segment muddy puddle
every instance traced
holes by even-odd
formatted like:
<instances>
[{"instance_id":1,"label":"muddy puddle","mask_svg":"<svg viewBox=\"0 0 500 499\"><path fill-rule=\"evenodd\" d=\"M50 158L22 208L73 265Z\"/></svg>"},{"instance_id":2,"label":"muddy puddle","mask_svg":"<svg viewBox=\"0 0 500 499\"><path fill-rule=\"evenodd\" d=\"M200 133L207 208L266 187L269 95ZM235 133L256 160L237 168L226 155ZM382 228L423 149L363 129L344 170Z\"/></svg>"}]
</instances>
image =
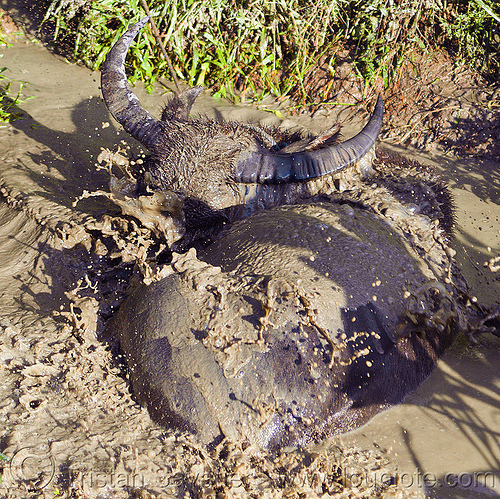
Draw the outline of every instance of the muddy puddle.
<instances>
[{"instance_id":1,"label":"muddy puddle","mask_svg":"<svg viewBox=\"0 0 500 499\"><path fill-rule=\"evenodd\" d=\"M32 97L19 105L24 118L11 124L0 124L0 392L0 443L2 474L0 490L3 497L388 497L492 497L500 495L500 340L485 335L473 350L464 338L447 352L430 378L403 404L377 416L365 427L304 452L291 453L275 458L263 454L249 455L244 448L223 444L210 453L196 445L188 435L168 431L152 423L146 411L134 402L112 343L98 339L104 320L114 313L131 281L161 274L162 245L155 232L120 214L119 208L104 197L91 197L73 205L83 191L108 191L109 173L95 168L103 147L115 152L123 140L123 155L139 154L139 148L112 121L100 97L99 74L65 62L34 42L17 42L11 47L1 47L1 65L10 68L7 77L25 82L23 97ZM423 154L388 144L392 149L436 167L449 182L457 206L456 257L477 301L491 307L500 300L500 163L459 159L437 152ZM193 110L213 116L280 124L276 114L214 101L206 93L200 97ZM313 119L303 116L287 119L281 124L320 131L336 121L318 111ZM145 108L157 114L161 107L162 97L136 90ZM353 122L343 130L347 136L359 123Z\"/></svg>"}]
</instances>

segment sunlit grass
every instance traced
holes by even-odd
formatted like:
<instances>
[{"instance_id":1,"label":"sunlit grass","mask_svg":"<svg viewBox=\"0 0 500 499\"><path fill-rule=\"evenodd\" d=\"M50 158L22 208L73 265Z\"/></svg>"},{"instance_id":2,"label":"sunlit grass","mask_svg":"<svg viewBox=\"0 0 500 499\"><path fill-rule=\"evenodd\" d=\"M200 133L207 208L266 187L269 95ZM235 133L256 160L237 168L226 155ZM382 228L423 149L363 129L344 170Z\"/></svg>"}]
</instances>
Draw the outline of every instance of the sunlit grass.
<instances>
[{"instance_id":1,"label":"sunlit grass","mask_svg":"<svg viewBox=\"0 0 500 499\"><path fill-rule=\"evenodd\" d=\"M17 82L17 92L13 90L13 83L5 74L9 69L5 67L0 67L0 122L11 122L19 120L24 116L23 112L19 110L18 106L27 99L21 99L24 84L21 82Z\"/></svg>"},{"instance_id":2,"label":"sunlit grass","mask_svg":"<svg viewBox=\"0 0 500 499\"><path fill-rule=\"evenodd\" d=\"M348 49L354 63L354 71L367 84L378 82L387 87L408 54L442 45L459 59L474 64L489 75L497 75L500 65L499 57L500 38L496 31L500 28L500 5L494 0L399 0L369 0L365 2L344 0L147 0L171 59L176 75L190 85L202 85L210 87L216 95L237 99L242 95L260 100L270 94L276 97L289 96L301 104L309 104L313 100L303 82L322 56L326 55L333 69L338 50ZM145 15L141 0L52 0L45 19L55 23L55 37L58 42L67 42L73 49L74 57L94 69L99 68L111 46L129 25ZM128 63L132 79L142 79L150 86L160 77L168 77L167 65L150 30L146 28L138 37L129 54Z\"/></svg>"}]
</instances>

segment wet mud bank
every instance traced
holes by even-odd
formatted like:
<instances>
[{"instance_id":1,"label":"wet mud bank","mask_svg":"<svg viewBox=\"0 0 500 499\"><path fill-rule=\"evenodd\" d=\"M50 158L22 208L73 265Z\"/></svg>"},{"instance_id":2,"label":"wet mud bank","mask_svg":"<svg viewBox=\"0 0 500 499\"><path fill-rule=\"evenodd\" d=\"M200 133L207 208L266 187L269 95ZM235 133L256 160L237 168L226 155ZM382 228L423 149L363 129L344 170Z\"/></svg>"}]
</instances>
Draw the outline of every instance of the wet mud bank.
<instances>
[{"instance_id":1,"label":"wet mud bank","mask_svg":"<svg viewBox=\"0 0 500 499\"><path fill-rule=\"evenodd\" d=\"M465 497L488 497L500 491L498 423L500 419L498 362L500 347L498 339L484 336L473 350L464 339L447 352L430 378L404 403L382 414L357 431L304 452L288 453L272 459L264 453L250 455L245 448L223 443L210 452L198 445L188 434L169 431L155 424L132 396L122 365L116 360L116 343L102 336L105 321L114 314L131 283L154 282L164 275L165 246L156 226L148 226L121 214L117 206L101 195L73 203L84 192L108 191L109 173L95 168L102 147L115 152L123 139L122 157L138 154L138 147L113 123L100 97L99 75L55 57L35 43L18 43L2 50L2 63L12 70L10 78L29 82L24 93L35 98L22 103L23 119L0 127L0 186L2 195L0 239L1 305L1 452L10 459L3 461L1 492L7 497L53 497L57 488L62 497L202 497L225 493L229 497L277 497L285 491L293 497L305 492L311 497L347 493L366 497L408 495L455 498L457 491ZM452 188L458 213L454 247L459 265L478 301L492 307L500 296L499 264L500 252L500 164L473 159L461 160L436 152L424 155L395 148L401 153L437 167ZM278 124L277 116L252 109L233 107L202 94L194 110L216 116ZM286 120L284 126L304 126L315 131L329 127L335 117L318 116L314 119ZM159 112L162 98L139 93L144 107ZM20 464L27 461L39 464L27 468Z\"/></svg>"}]
</instances>

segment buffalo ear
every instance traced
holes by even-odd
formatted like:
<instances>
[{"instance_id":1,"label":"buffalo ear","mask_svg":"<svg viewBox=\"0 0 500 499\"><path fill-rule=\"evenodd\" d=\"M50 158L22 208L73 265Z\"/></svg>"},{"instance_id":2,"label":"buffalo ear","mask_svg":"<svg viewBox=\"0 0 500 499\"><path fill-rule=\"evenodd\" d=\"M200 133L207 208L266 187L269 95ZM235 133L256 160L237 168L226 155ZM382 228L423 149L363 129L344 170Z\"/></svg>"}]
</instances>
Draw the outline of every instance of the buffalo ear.
<instances>
[{"instance_id":1,"label":"buffalo ear","mask_svg":"<svg viewBox=\"0 0 500 499\"><path fill-rule=\"evenodd\" d=\"M177 95L174 95L164 108L162 112L161 121L168 121L172 119L179 119L186 120L188 119L193 105L196 99L204 89L200 85L186 90Z\"/></svg>"}]
</instances>

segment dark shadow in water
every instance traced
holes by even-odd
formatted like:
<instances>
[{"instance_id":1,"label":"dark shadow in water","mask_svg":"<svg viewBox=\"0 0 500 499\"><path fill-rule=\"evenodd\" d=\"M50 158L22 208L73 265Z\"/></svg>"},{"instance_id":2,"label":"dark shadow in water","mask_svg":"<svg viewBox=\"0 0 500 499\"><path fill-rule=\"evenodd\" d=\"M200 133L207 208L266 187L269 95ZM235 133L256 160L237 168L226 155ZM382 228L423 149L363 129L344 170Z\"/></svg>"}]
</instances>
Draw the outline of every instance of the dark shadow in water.
<instances>
[{"instance_id":1,"label":"dark shadow in water","mask_svg":"<svg viewBox=\"0 0 500 499\"><path fill-rule=\"evenodd\" d=\"M408 486L417 484L429 499L486 499L500 496L494 489L500 479L499 467L493 467L486 470L478 470L470 472L456 471L451 471L441 476L437 476L430 472L426 471L419 459L412 450L412 442L411 433L407 430L402 430L401 437L410 453L412 459L415 466L415 471L413 476L400 477L402 483L408 484ZM491 448L492 453L496 451Z\"/></svg>"},{"instance_id":2,"label":"dark shadow in water","mask_svg":"<svg viewBox=\"0 0 500 499\"><path fill-rule=\"evenodd\" d=\"M474 106L474 119L468 118L456 118L455 121L450 122L450 128L452 132L438 142L447 150L470 151L475 157L474 162L481 158L496 160L500 155L500 145L498 139L500 132L500 114L489 109L485 106ZM498 87L498 82L490 88ZM449 137L456 137L455 141Z\"/></svg>"},{"instance_id":3,"label":"dark shadow in water","mask_svg":"<svg viewBox=\"0 0 500 499\"><path fill-rule=\"evenodd\" d=\"M416 468L416 475L412 480L419 480L419 484L424 487L427 496L431 498L481 498L498 497L498 489L500 482L500 428L487 422L479 406L486 405L491 408L487 414L493 422L495 418L492 412L497 411L497 421L500 417L500 413L498 397L488 396L485 392L497 393L499 380L497 368L500 355L500 342L488 336L483 347L483 358L463 358L464 353L459 351L461 347L456 347L446 354L444 361L465 380L460 380L457 376L441 371L435 373L423 390L434 394L430 401L421 406L422 411L431 419L436 419L436 425L440 425L443 417L452 422L459 430L464 443L464 450L470 446L474 447L485 463L485 469L466 471L459 468L459 464L442 476L437 476L426 469L412 447L411 433L406 429L402 429L401 439L405 444ZM434 452L435 444L430 442L429 452ZM471 400L478 400L478 406L471 404Z\"/></svg>"},{"instance_id":4,"label":"dark shadow in water","mask_svg":"<svg viewBox=\"0 0 500 499\"><path fill-rule=\"evenodd\" d=\"M34 283L46 284L46 282L42 282L39 276L33 270L29 270L27 279L21 277L21 275L15 275L13 278L20 283L19 288L21 294L13 298L18 305L20 309L34 312L37 316L48 317L52 316L52 311L58 309L63 295L61 293L57 293L54 286L50 287L50 292L44 293L35 293L32 288ZM37 267L40 259L44 256L49 248L47 243L38 243L38 247L37 251L38 255L33 264L33 267ZM27 245L20 241L14 236L10 236L20 244ZM30 303L34 301L37 304L37 308L33 307ZM34 247L26 245L31 249Z\"/></svg>"},{"instance_id":5,"label":"dark shadow in water","mask_svg":"<svg viewBox=\"0 0 500 499\"><path fill-rule=\"evenodd\" d=\"M484 241L480 241L459 227L455 227L455 232L461 241L455 240L453 246L457 253L455 258L459 265L465 269L467 267L472 267L476 276L474 279L475 283L469 283L476 288L480 288L483 293L488 293L498 305L500 297L500 272L492 272L486 265L495 255L495 253L489 253L484 246ZM500 222L495 222L500 229ZM483 251L479 250L484 247ZM467 272L472 272L472 268L471 270Z\"/></svg>"},{"instance_id":6,"label":"dark shadow in water","mask_svg":"<svg viewBox=\"0 0 500 499\"><path fill-rule=\"evenodd\" d=\"M37 31L43 21L44 13L48 6L48 2L44 0L0 0L0 7L11 15L16 20L21 20L22 22L21 26L29 33L33 33Z\"/></svg>"},{"instance_id":7,"label":"dark shadow in water","mask_svg":"<svg viewBox=\"0 0 500 499\"><path fill-rule=\"evenodd\" d=\"M481 200L499 205L500 203L500 162L481 158L460 158L450 157L444 154L440 154L432 157L433 165L438 164L437 172L446 182L449 188L456 188L468 190L477 196ZM396 151L402 155L408 154L408 150L403 147L389 144L389 148ZM422 164L426 163L422 157ZM418 154L417 150L414 154Z\"/></svg>"},{"instance_id":8,"label":"dark shadow in water","mask_svg":"<svg viewBox=\"0 0 500 499\"><path fill-rule=\"evenodd\" d=\"M455 211L461 211L461 216L468 226L475 226L476 230L472 232L455 223L453 231L456 237L451 238L450 244L457 252L456 259L467 279L472 290L472 294L487 302L490 307L495 302L500 304L500 273L491 271L485 264L496 255L494 250L498 242L498 237L489 242L487 238L478 239L474 234L486 233L495 234L500 226L500 216L495 214L500 204L500 163L482 159L459 159L440 154L436 154L429 162L433 168L446 183L449 189L456 189L468 191L479 198L474 208L474 215L469 215L461 206L457 206L459 199L454 199ZM390 145L390 149L405 155L405 148ZM487 252L487 246L492 246L493 252ZM411 156L419 152L408 151Z\"/></svg>"},{"instance_id":9,"label":"dark shadow in water","mask_svg":"<svg viewBox=\"0 0 500 499\"><path fill-rule=\"evenodd\" d=\"M140 151L138 143L122 130L117 129L101 98L93 97L82 101L71 111L71 118L75 128L74 132L63 132L51 129L30 117L13 122L12 126L19 132L46 147L47 151L25 152L35 165L40 165L40 170L56 170L65 180L60 180L39 173L20 161L17 166L42 188L35 193L51 201L71 208L71 203L85 190L108 189L109 177L108 172L96 170L97 158L102 148L109 148L114 151L122 141L126 142L137 155ZM91 205L99 204L95 197ZM103 123L109 123L109 127L103 128ZM88 204L84 202L79 208Z\"/></svg>"},{"instance_id":10,"label":"dark shadow in water","mask_svg":"<svg viewBox=\"0 0 500 499\"><path fill-rule=\"evenodd\" d=\"M439 163L441 172L448 184L450 188L458 188L465 189L470 191L483 201L496 204L500 204L500 163L489 160L477 158L473 159L462 159L458 160L441 155L436 159Z\"/></svg>"}]
</instances>

